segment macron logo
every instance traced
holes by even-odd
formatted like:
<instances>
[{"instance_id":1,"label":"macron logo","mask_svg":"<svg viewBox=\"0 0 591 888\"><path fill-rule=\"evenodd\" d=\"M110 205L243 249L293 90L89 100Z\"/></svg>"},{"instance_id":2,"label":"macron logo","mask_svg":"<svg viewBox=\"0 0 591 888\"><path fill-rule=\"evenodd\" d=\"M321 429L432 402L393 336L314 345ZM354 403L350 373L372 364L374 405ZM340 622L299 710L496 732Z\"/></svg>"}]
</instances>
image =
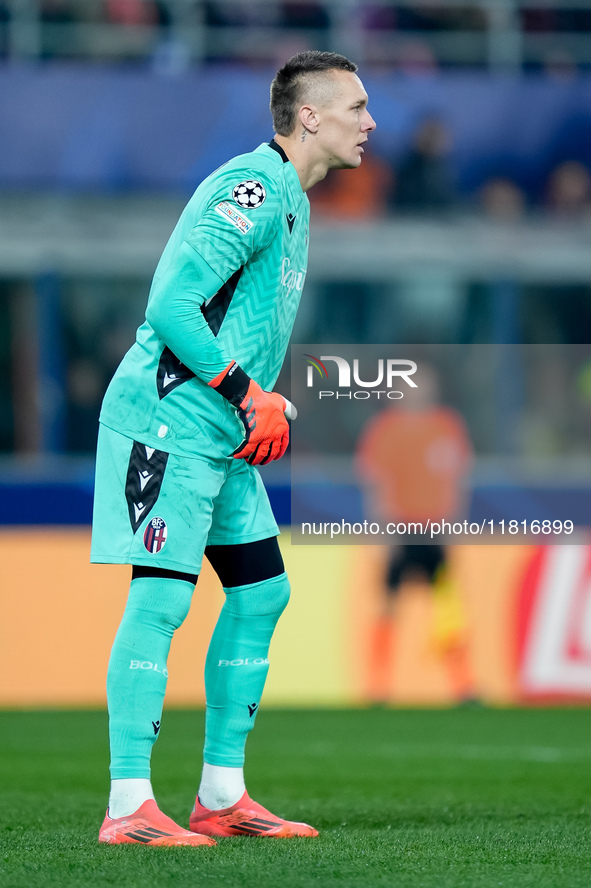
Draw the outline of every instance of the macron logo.
<instances>
[{"instance_id":1,"label":"macron logo","mask_svg":"<svg viewBox=\"0 0 591 888\"><path fill-rule=\"evenodd\" d=\"M140 488L142 492L151 478L154 477L154 473L149 473L147 469L143 471L138 473L139 475Z\"/></svg>"},{"instance_id":2,"label":"macron logo","mask_svg":"<svg viewBox=\"0 0 591 888\"><path fill-rule=\"evenodd\" d=\"M138 522L142 514L145 510L147 506L140 502L140 503L134 505L135 518L136 522Z\"/></svg>"}]
</instances>

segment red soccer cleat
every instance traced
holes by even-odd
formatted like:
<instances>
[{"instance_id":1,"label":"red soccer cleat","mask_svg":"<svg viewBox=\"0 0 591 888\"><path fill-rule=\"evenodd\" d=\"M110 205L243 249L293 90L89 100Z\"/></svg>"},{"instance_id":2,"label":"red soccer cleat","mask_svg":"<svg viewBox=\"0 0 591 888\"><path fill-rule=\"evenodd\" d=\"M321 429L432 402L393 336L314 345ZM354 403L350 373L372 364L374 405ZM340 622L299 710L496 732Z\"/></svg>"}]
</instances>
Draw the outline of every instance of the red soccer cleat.
<instances>
[{"instance_id":1,"label":"red soccer cleat","mask_svg":"<svg viewBox=\"0 0 591 888\"><path fill-rule=\"evenodd\" d=\"M153 846L211 846L217 844L214 840L205 835L185 830L160 811L155 801L151 799L143 804L134 814L116 819L110 818L107 812L99 833L99 842L111 844L143 844Z\"/></svg>"},{"instance_id":2,"label":"red soccer cleat","mask_svg":"<svg viewBox=\"0 0 591 888\"><path fill-rule=\"evenodd\" d=\"M190 818L190 829L205 835L219 837L242 836L253 836L285 838L318 836L318 831L304 823L288 821L275 816L259 804L251 800L246 791L239 801L231 807L217 811L212 811L202 806L197 798L194 811Z\"/></svg>"}]
</instances>

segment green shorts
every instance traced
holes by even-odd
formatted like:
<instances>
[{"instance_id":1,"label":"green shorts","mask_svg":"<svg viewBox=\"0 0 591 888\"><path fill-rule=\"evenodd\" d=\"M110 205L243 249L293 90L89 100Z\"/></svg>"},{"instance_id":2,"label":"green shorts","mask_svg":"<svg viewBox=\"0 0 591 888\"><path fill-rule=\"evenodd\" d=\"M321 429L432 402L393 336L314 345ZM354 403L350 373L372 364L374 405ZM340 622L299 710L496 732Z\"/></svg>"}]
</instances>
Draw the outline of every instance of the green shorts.
<instances>
[{"instance_id":1,"label":"green shorts","mask_svg":"<svg viewBox=\"0 0 591 888\"><path fill-rule=\"evenodd\" d=\"M91 556L93 563L125 563L158 567L199 574L205 545L243 544L279 535L266 491L257 469L244 461L231 458L212 460L184 457L150 448L100 424L97 454Z\"/></svg>"}]
</instances>

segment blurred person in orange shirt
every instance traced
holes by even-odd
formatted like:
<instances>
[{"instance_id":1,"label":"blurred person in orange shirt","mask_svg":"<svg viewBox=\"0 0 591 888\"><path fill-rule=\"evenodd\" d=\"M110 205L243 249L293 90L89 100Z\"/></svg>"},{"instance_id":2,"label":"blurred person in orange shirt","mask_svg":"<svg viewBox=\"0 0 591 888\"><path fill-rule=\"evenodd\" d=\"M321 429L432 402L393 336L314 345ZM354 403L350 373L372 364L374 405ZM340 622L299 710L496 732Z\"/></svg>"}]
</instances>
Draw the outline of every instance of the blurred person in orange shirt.
<instances>
[{"instance_id":1,"label":"blurred person in orange shirt","mask_svg":"<svg viewBox=\"0 0 591 888\"><path fill-rule=\"evenodd\" d=\"M389 522L455 521L459 518L465 508L466 482L472 463L472 448L465 422L457 411L438 404L438 385L436 373L424 363L415 377L418 387L405 396L405 406L389 406L371 419L362 432L358 442L356 458L357 471L366 489L372 517ZM458 586L449 567L447 547L439 544L415 544L404 541L393 548L384 578L381 603L371 631L370 658L367 679L367 696L376 703L386 702L390 697L396 626L396 605L399 591L407 582L427 584L432 592L433 614L431 641L445 663L453 696L459 703L475 699L466 639L467 621Z\"/></svg>"},{"instance_id":2,"label":"blurred person in orange shirt","mask_svg":"<svg viewBox=\"0 0 591 888\"><path fill-rule=\"evenodd\" d=\"M372 152L368 147L364 146L365 150L363 162L355 177L347 177L344 170L333 170L330 176L317 186L316 193L312 194L310 200L314 211L324 216L347 221L369 220L386 215L388 196L391 190L394 177L393 170L387 162ZM360 181L351 181L358 178Z\"/></svg>"}]
</instances>

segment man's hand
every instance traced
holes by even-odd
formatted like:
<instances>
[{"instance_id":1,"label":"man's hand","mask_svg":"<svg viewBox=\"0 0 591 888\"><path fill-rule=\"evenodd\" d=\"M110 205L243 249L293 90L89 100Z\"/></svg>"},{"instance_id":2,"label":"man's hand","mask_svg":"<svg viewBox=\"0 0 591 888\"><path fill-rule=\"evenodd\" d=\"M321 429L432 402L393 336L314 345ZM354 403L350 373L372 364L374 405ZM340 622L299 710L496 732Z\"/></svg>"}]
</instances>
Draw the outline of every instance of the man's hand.
<instances>
[{"instance_id":1,"label":"man's hand","mask_svg":"<svg viewBox=\"0 0 591 888\"><path fill-rule=\"evenodd\" d=\"M232 454L234 458L245 459L252 465L266 464L283 456L289 443L289 427L284 414L295 417L295 409L291 403L277 393L265 391L238 366L233 360L209 385L221 394L236 408L238 416L244 426L245 438Z\"/></svg>"},{"instance_id":2,"label":"man's hand","mask_svg":"<svg viewBox=\"0 0 591 888\"><path fill-rule=\"evenodd\" d=\"M237 411L245 429L245 437L242 443L233 453L234 458L243 458L253 465L265 464L283 456L289 443L289 428L284 412L286 408L286 401L280 394L266 392L252 379L246 394Z\"/></svg>"}]
</instances>

